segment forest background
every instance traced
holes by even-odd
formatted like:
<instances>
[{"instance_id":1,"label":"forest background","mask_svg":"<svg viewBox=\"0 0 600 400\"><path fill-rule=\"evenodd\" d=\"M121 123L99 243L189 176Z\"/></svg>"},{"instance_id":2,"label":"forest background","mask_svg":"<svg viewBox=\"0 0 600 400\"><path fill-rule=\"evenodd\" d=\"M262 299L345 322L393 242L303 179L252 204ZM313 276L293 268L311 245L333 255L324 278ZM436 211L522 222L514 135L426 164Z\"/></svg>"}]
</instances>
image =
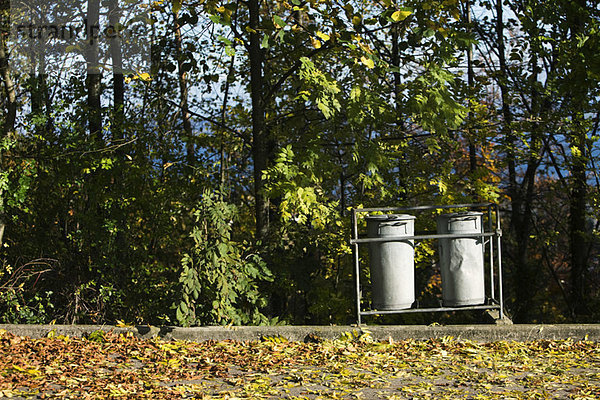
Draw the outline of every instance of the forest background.
<instances>
[{"instance_id":1,"label":"forest background","mask_svg":"<svg viewBox=\"0 0 600 400\"><path fill-rule=\"evenodd\" d=\"M221 324L344 324L353 321L354 288L349 209L355 207L494 202L501 206L506 309L516 322L597 322L600 316L599 171L600 8L594 1L578 0L459 0L370 1L302 0L153 1L144 6L149 62L146 69L125 70L119 41L101 43L78 56L76 51L32 57L14 51L7 26L10 3L2 1L3 23L0 47L1 111L0 170L0 323L137 323L190 325ZM435 242L423 242L416 250L417 296L423 304L440 298ZM140 6L123 0L83 1L81 13L88 23L105 19L128 26ZM374 322L413 323L444 322L467 316L437 315L381 317ZM106 46L109 64L98 67L100 47Z\"/></svg>"}]
</instances>

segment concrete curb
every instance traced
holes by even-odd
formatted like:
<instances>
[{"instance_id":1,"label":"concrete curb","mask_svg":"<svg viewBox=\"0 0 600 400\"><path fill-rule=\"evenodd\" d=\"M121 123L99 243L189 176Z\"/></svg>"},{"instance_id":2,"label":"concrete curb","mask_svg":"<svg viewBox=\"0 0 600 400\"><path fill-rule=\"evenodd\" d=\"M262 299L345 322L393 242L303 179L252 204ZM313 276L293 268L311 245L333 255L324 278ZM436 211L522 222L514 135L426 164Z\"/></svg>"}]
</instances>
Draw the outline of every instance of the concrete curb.
<instances>
[{"instance_id":1,"label":"concrete curb","mask_svg":"<svg viewBox=\"0 0 600 400\"><path fill-rule=\"evenodd\" d=\"M5 330L16 335L37 338L45 337L52 331L57 335L76 337L85 337L98 330L122 333L132 332L136 337L147 339L158 337L167 340L205 341L210 340L220 341L225 340L248 341L258 340L262 337L283 337L292 341L303 341L311 335L326 339L337 339L345 332L370 333L374 340L386 340L391 339L396 341L405 339L424 340L446 337L471 340L479 342L547 340L583 340L600 341L600 324L574 325L462 325L440 326L363 326L359 328L355 326L288 326L196 327L191 328L142 326L128 327L119 327L104 325L18 325L0 324L0 330Z\"/></svg>"}]
</instances>

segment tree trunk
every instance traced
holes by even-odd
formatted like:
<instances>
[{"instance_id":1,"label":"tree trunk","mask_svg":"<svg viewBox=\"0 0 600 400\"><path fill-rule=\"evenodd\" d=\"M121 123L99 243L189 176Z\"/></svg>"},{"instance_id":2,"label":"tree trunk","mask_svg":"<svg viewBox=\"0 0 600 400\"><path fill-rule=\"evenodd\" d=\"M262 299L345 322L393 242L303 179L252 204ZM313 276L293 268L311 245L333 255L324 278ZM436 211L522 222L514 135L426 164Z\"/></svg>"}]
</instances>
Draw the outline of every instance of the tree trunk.
<instances>
[{"instance_id":1,"label":"tree trunk","mask_svg":"<svg viewBox=\"0 0 600 400\"><path fill-rule=\"evenodd\" d=\"M181 26L179 22L179 13L174 11L175 27L175 46L178 69L178 75L180 91L180 104L184 134L186 138L186 163L190 168L195 162L193 135L191 121L191 116L189 111L188 92L188 77L187 73L184 69L185 64L184 59Z\"/></svg>"},{"instance_id":2,"label":"tree trunk","mask_svg":"<svg viewBox=\"0 0 600 400\"><path fill-rule=\"evenodd\" d=\"M226 130L222 128L220 134L219 152L220 164L220 185L221 195L224 195L227 186L226 169L226 148L225 144L226 138ZM230 86L234 79L235 63L235 55L232 55L226 80L225 89L223 95L223 102L221 112L221 123L222 127L226 126L227 109Z\"/></svg>"},{"instance_id":3,"label":"tree trunk","mask_svg":"<svg viewBox=\"0 0 600 400\"><path fill-rule=\"evenodd\" d=\"M404 106L401 102L402 78L399 70L401 66L401 61L399 43L400 38L399 31L400 23L393 23L391 30L392 49L391 58L392 66L397 69L393 72L393 86L396 126L398 127L400 136L404 136L406 131L402 115L402 111ZM409 178L407 172L407 165L406 154L404 152L398 159L398 179L401 192L399 200L404 201L406 200L409 187Z\"/></svg>"},{"instance_id":4,"label":"tree trunk","mask_svg":"<svg viewBox=\"0 0 600 400\"><path fill-rule=\"evenodd\" d=\"M4 219L1 214L0 217L0 249L3 244L3 238L6 225L4 221Z\"/></svg>"},{"instance_id":5,"label":"tree trunk","mask_svg":"<svg viewBox=\"0 0 600 400\"><path fill-rule=\"evenodd\" d=\"M32 66L32 70L37 69L37 73L35 74L32 73L30 79L29 78L30 86L31 114L38 115L42 113L43 95L44 73L43 60L43 55L41 55L41 59L37 60L33 57L31 59ZM38 135L40 134L38 125L36 130Z\"/></svg>"},{"instance_id":6,"label":"tree trunk","mask_svg":"<svg viewBox=\"0 0 600 400\"><path fill-rule=\"evenodd\" d=\"M585 301L585 275L587 271L588 253L588 237L586 226L586 213L588 189L587 178L587 131L585 121L585 108L589 103L590 84L587 78L587 61L579 51L572 59L568 91L565 97L571 100L572 130L569 136L569 141L572 149L577 148L579 153L572 152L571 156L572 160L570 164L571 179L569 229L569 242L571 257L571 301L576 316L590 313ZM571 33L569 40L576 42L580 40L580 35L585 34L587 13L585 0L578 0L567 4L567 17Z\"/></svg>"},{"instance_id":7,"label":"tree trunk","mask_svg":"<svg viewBox=\"0 0 600 400\"><path fill-rule=\"evenodd\" d=\"M0 73L4 87L6 107L6 112L3 126L2 126L0 139L4 139L8 135L14 132L16 121L17 105L16 88L13 80L11 74L9 62L9 55L6 42L6 36L0 32ZM0 199L0 246L2 246L5 229L5 220L3 199ZM0 169L2 166L2 155L0 152ZM2 9L1 12L7 12L7 10Z\"/></svg>"},{"instance_id":8,"label":"tree trunk","mask_svg":"<svg viewBox=\"0 0 600 400\"><path fill-rule=\"evenodd\" d=\"M265 105L263 95L263 72L264 54L261 48L260 25L260 5L259 0L248 0L250 31L249 55L250 63L250 78L252 113L252 143L254 174L255 213L256 223L256 238L261 239L266 237L269 227L269 204L264 192L264 183L261 175L267 167L269 154L268 135L265 122Z\"/></svg>"},{"instance_id":9,"label":"tree trunk","mask_svg":"<svg viewBox=\"0 0 600 400\"><path fill-rule=\"evenodd\" d=\"M467 133L469 145L469 171L473 177L477 168L476 149L475 141L472 130L472 116L471 105L467 104L469 110L467 117ZM469 103L472 96L473 96L474 84L473 57L472 45L469 44L466 52L467 58L467 72L468 94L468 101ZM472 29L471 6L470 0L466 0L465 7L465 13L467 25L467 30L470 34ZM473 195L476 194L473 188Z\"/></svg>"},{"instance_id":10,"label":"tree trunk","mask_svg":"<svg viewBox=\"0 0 600 400\"><path fill-rule=\"evenodd\" d=\"M100 35L99 14L100 5L99 0L88 0L88 12L86 22L87 35L86 52L87 75L86 82L88 97L87 106L88 104L88 123L90 136L96 139L98 146L103 143L101 103L101 81L102 77L99 65L98 48L98 35Z\"/></svg>"},{"instance_id":11,"label":"tree trunk","mask_svg":"<svg viewBox=\"0 0 600 400\"><path fill-rule=\"evenodd\" d=\"M123 131L124 117L124 91L125 93L121 44L119 37L121 29L119 25L120 24L121 10L117 0L109 0L108 4L109 10L109 24L112 28L115 36L110 39L110 51L112 60L113 78L113 121L111 125L112 140L113 144L121 143L124 137Z\"/></svg>"},{"instance_id":12,"label":"tree trunk","mask_svg":"<svg viewBox=\"0 0 600 400\"><path fill-rule=\"evenodd\" d=\"M6 98L6 113L3 126L2 127L2 137L4 137L11 132L14 131L16 120L17 105L15 85L11 75L8 51L6 41L6 36L2 34L0 37L0 74L3 81Z\"/></svg>"},{"instance_id":13,"label":"tree trunk","mask_svg":"<svg viewBox=\"0 0 600 400\"><path fill-rule=\"evenodd\" d=\"M569 240L571 259L571 272L570 276L571 284L571 302L575 316L587 314L588 310L585 300L585 276L587 271L588 253L588 236L586 230L587 183L586 180L586 165L584 159L575 159L571 168L572 170L572 187L570 195ZM586 156L583 155L575 158L583 158Z\"/></svg>"},{"instance_id":14,"label":"tree trunk","mask_svg":"<svg viewBox=\"0 0 600 400\"><path fill-rule=\"evenodd\" d=\"M499 86L501 90L503 123L502 127L502 131L505 141L507 164L509 175L509 183L508 187L509 195L512 199L516 191L516 174L514 146L516 142L516 138L512 129L513 116L510 107L510 92L508 86L508 70L505 53L506 51L504 39L503 5L501 0L496 0L496 10L497 14L496 27L498 55L500 70L498 81Z\"/></svg>"},{"instance_id":15,"label":"tree trunk","mask_svg":"<svg viewBox=\"0 0 600 400\"><path fill-rule=\"evenodd\" d=\"M45 116L45 124L36 124L35 129L39 137L45 137L53 132L52 111L50 105L50 97L46 69L46 58L43 52L38 55L38 60L33 59L31 60L33 68L37 68L37 72L36 75L30 78L31 86L30 84L31 110L31 115ZM37 144L36 146L39 152L39 147Z\"/></svg>"},{"instance_id":16,"label":"tree trunk","mask_svg":"<svg viewBox=\"0 0 600 400\"><path fill-rule=\"evenodd\" d=\"M500 70L498 76L498 82L501 92L503 121L502 130L505 141L505 150L509 177L508 192L511 202L511 217L510 224L514 241L513 262L515 268L512 275L512 280L515 291L515 313L514 318L515 322L527 320L527 311L529 307L531 297L529 251L529 247L531 227L531 206L528 202L532 199L523 191L518 182L515 151L517 140L512 128L513 117L510 107L510 90L508 86L508 67L506 61L506 55L502 0L496 0L496 40ZM531 196L534 182L530 180L529 192ZM532 170L528 168L528 175L531 176Z\"/></svg>"},{"instance_id":17,"label":"tree trunk","mask_svg":"<svg viewBox=\"0 0 600 400\"><path fill-rule=\"evenodd\" d=\"M401 94L401 75L399 70L400 66L399 34L399 23L393 23L391 30L392 50L391 57L392 65L395 69L393 73L394 96L396 120L396 124L403 130L403 122L401 118L402 113Z\"/></svg>"}]
</instances>

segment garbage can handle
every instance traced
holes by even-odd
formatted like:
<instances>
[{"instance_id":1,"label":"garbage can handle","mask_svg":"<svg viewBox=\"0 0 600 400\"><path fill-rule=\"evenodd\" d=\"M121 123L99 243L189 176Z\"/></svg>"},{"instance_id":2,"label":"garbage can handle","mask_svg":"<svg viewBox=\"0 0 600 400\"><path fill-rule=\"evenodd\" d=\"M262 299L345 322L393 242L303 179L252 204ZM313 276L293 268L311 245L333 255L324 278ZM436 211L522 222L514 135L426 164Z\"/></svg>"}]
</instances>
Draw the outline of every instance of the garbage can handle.
<instances>
[{"instance_id":1,"label":"garbage can handle","mask_svg":"<svg viewBox=\"0 0 600 400\"><path fill-rule=\"evenodd\" d=\"M385 224L389 226L389 225L397 227L398 226L407 226L408 224L408 222L404 221L394 221L387 224ZM384 225L383 223L377 226L377 233L379 237L381 234L381 230ZM404 233L408 233L406 228Z\"/></svg>"},{"instance_id":2,"label":"garbage can handle","mask_svg":"<svg viewBox=\"0 0 600 400\"><path fill-rule=\"evenodd\" d=\"M450 232L451 232L450 226L451 222L458 221L456 220L466 221L473 220L477 221L479 219L478 216L472 216L474 215L469 216L459 216L447 219L447 231Z\"/></svg>"}]
</instances>

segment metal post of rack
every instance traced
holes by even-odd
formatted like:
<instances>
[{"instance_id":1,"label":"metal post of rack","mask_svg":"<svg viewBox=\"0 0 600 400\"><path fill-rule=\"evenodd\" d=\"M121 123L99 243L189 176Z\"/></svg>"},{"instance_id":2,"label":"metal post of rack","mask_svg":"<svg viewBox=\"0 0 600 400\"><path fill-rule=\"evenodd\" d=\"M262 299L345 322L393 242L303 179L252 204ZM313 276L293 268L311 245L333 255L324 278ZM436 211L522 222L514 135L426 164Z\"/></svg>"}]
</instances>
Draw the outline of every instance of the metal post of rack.
<instances>
[{"instance_id":1,"label":"metal post of rack","mask_svg":"<svg viewBox=\"0 0 600 400\"><path fill-rule=\"evenodd\" d=\"M499 206L495 204L496 222L496 236L497 245L498 269L498 281L499 305L499 318L500 320L504 319L503 296L502 262L501 251L501 241L502 231L500 225L499 210Z\"/></svg>"},{"instance_id":2,"label":"metal post of rack","mask_svg":"<svg viewBox=\"0 0 600 400\"><path fill-rule=\"evenodd\" d=\"M353 248L355 267L354 273L356 293L356 301L357 323L360 327L361 323L361 293L360 280L359 257L359 247L358 243L354 243ZM352 211L352 236L353 240L358 239L357 216L357 210L353 208Z\"/></svg>"},{"instance_id":3,"label":"metal post of rack","mask_svg":"<svg viewBox=\"0 0 600 400\"><path fill-rule=\"evenodd\" d=\"M489 255L490 275L489 273L490 279L490 297L495 298L494 272L492 267L494 262L494 247L492 242L493 238L489 238ZM493 228L492 213L491 207L487 207L488 227L488 231L492 232Z\"/></svg>"},{"instance_id":4,"label":"metal post of rack","mask_svg":"<svg viewBox=\"0 0 600 400\"><path fill-rule=\"evenodd\" d=\"M352 209L352 236L350 242L353 246L356 302L356 310L357 324L361 325L363 316L391 314L441 312L472 310L499 310L499 318L504 319L502 281L501 237L502 233L500 226L499 208L496 204L481 203L479 204L461 204L437 206L393 207ZM362 294L360 268L359 245L364 244L382 242L395 242L412 240L416 241L432 239L458 239L461 238L480 238L484 246L488 244L490 286L489 291L485 304L453 307L412 308L393 310L362 310ZM423 211L446 209L462 209L487 209L487 232L483 228L481 233L435 234L428 233L409 236L391 237L360 237L358 233L358 213ZM493 278L496 272L497 280Z\"/></svg>"}]
</instances>

